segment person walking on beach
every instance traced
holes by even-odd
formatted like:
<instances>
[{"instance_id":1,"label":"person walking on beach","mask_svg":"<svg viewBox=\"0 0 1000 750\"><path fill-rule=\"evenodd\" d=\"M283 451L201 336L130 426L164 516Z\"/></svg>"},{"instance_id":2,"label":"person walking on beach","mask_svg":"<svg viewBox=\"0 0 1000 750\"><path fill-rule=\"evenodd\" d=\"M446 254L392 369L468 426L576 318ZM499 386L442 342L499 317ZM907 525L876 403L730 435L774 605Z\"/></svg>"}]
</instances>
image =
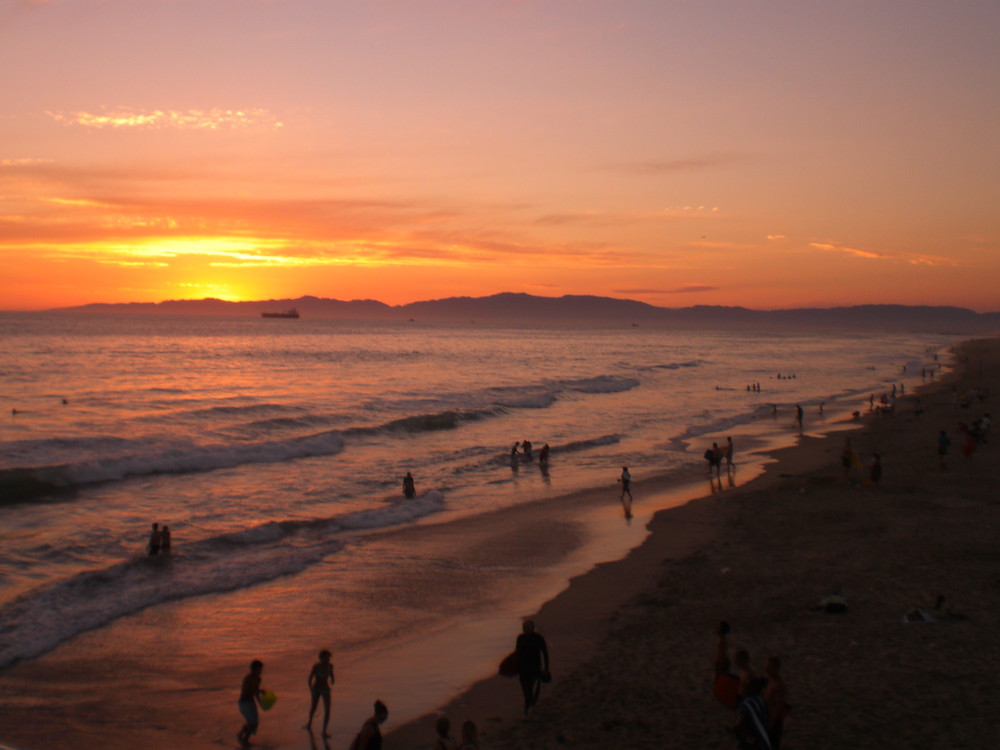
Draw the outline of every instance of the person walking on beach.
<instances>
[{"instance_id":1,"label":"person walking on beach","mask_svg":"<svg viewBox=\"0 0 1000 750\"><path fill-rule=\"evenodd\" d=\"M735 466L734 461L734 446L732 436L727 436L727 443L725 456L727 468L727 473L730 474L734 471Z\"/></svg>"},{"instance_id":2,"label":"person walking on beach","mask_svg":"<svg viewBox=\"0 0 1000 750\"><path fill-rule=\"evenodd\" d=\"M380 727L388 718L388 710L385 704L380 700L376 700L374 704L374 715L366 720L350 746L351 750L381 750L382 744L382 738Z\"/></svg>"},{"instance_id":3,"label":"person walking on beach","mask_svg":"<svg viewBox=\"0 0 1000 750\"><path fill-rule=\"evenodd\" d=\"M800 404L796 404L796 412L795 423L797 426L800 436L803 431L803 421L804 413L802 408Z\"/></svg>"},{"instance_id":4,"label":"person walking on beach","mask_svg":"<svg viewBox=\"0 0 1000 750\"><path fill-rule=\"evenodd\" d=\"M951 442L945 430L941 430L938 437L937 442L939 461L939 467L942 472L947 469L947 458Z\"/></svg>"},{"instance_id":5,"label":"person walking on beach","mask_svg":"<svg viewBox=\"0 0 1000 750\"><path fill-rule=\"evenodd\" d=\"M631 480L631 476L627 466L623 466L619 481L622 485L621 492L621 499L623 503L627 493L630 503L632 500L632 494L630 488Z\"/></svg>"},{"instance_id":6,"label":"person walking on beach","mask_svg":"<svg viewBox=\"0 0 1000 750\"><path fill-rule=\"evenodd\" d=\"M250 743L250 739L257 731L259 724L258 706L263 690L261 686L261 676L264 664L260 661L255 659L250 665L250 671L243 679L238 700L238 708L246 723L236 737L242 746L247 747Z\"/></svg>"},{"instance_id":7,"label":"person walking on beach","mask_svg":"<svg viewBox=\"0 0 1000 750\"><path fill-rule=\"evenodd\" d=\"M546 642L543 636L535 631L535 622L527 619L522 626L522 633L517 637L515 645L519 678L524 697L524 712L526 716L538 699L541 681L549 676L549 656Z\"/></svg>"},{"instance_id":8,"label":"person walking on beach","mask_svg":"<svg viewBox=\"0 0 1000 750\"><path fill-rule=\"evenodd\" d=\"M159 554L162 543L162 535L158 523L154 522L152 525L147 547L148 556L155 556Z\"/></svg>"},{"instance_id":9,"label":"person walking on beach","mask_svg":"<svg viewBox=\"0 0 1000 750\"><path fill-rule=\"evenodd\" d=\"M415 484L411 472L408 471L403 480L403 494L408 499L415 497Z\"/></svg>"},{"instance_id":10,"label":"person walking on beach","mask_svg":"<svg viewBox=\"0 0 1000 750\"><path fill-rule=\"evenodd\" d=\"M331 652L323 649L319 654L319 661L313 665L307 680L311 696L311 704L307 723L304 727L312 732L312 722L318 703L321 697L324 705L323 729L322 734L323 738L330 737L328 730L331 702L331 686L335 683L334 668L331 662Z\"/></svg>"}]
</instances>

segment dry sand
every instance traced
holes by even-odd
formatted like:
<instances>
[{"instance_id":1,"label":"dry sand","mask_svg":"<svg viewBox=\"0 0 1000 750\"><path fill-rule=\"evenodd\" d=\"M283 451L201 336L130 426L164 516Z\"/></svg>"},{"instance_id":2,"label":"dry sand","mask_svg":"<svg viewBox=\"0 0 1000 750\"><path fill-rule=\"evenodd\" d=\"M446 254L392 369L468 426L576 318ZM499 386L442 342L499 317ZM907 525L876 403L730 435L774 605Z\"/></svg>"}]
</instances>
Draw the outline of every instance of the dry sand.
<instances>
[{"instance_id":1,"label":"dry sand","mask_svg":"<svg viewBox=\"0 0 1000 750\"><path fill-rule=\"evenodd\" d=\"M966 342L959 348L959 370L898 402L894 416L864 418L856 430L822 439L804 438L798 446L781 451L764 475L742 487L657 514L649 540L627 557L578 578L535 617L550 644L555 680L529 718L518 717L519 686L498 676L482 682L443 709L457 727L467 717L478 722L482 748L733 748L736 744L724 729L733 716L712 697L713 628L722 619L732 623L731 649L746 648L756 669L772 654L781 656L793 710L786 727L783 748L1000 748L1000 651L995 640L1000 612L1000 508L994 484L997 466L996 439L966 458L959 426L992 410L990 398L962 407L960 397L976 387L998 392L1000 340ZM433 715L390 733L387 749L431 747ZM964 619L914 623L902 621L914 607L931 608L940 593ZM846 478L839 459L846 434L867 465ZM848 598L849 612L835 616L814 609L819 600L836 590ZM945 428L953 441L946 471L939 470L936 437ZM872 453L881 454L885 472L879 487L866 483Z\"/></svg>"}]
</instances>

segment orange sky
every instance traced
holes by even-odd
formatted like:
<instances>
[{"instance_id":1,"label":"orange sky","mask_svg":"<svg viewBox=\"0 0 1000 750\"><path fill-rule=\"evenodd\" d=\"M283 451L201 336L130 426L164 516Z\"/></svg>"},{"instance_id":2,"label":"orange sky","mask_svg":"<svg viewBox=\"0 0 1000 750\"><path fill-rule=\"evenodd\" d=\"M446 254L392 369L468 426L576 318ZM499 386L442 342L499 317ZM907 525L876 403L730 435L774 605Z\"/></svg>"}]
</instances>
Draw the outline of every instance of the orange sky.
<instances>
[{"instance_id":1,"label":"orange sky","mask_svg":"<svg viewBox=\"0 0 1000 750\"><path fill-rule=\"evenodd\" d=\"M945 304L1000 311L1000 3L847 0L839 3L625 0L7 0L0 11L0 309L35 309L85 303L195 298L260 299L312 295L342 299L373 298L389 303L506 291L627 297L669 307L712 304L772 308L870 303Z\"/></svg>"}]
</instances>

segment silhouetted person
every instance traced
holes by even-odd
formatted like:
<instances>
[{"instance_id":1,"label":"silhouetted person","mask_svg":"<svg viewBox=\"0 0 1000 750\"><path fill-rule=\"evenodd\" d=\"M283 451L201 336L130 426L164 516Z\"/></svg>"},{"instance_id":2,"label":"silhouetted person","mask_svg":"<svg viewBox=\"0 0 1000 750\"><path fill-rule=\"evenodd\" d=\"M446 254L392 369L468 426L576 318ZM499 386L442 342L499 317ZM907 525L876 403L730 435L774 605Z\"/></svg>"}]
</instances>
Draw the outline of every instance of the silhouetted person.
<instances>
[{"instance_id":1,"label":"silhouetted person","mask_svg":"<svg viewBox=\"0 0 1000 750\"><path fill-rule=\"evenodd\" d=\"M516 638L515 649L517 656L519 679L524 697L524 711L526 715L537 701L543 676L548 674L549 668L549 656L545 639L535 631L535 623L531 620L526 620L522 626L522 633Z\"/></svg>"},{"instance_id":2,"label":"silhouetted person","mask_svg":"<svg viewBox=\"0 0 1000 750\"><path fill-rule=\"evenodd\" d=\"M163 554L170 554L172 541L170 529L166 524L162 528L160 538L160 552Z\"/></svg>"},{"instance_id":3,"label":"silhouetted person","mask_svg":"<svg viewBox=\"0 0 1000 750\"><path fill-rule=\"evenodd\" d=\"M312 668L307 680L311 696L311 704L306 728L310 730L314 714L320 699L322 699L324 706L324 715L322 737L329 737L328 729L331 703L331 686L335 683L334 670L331 660L331 654L328 650L324 650L319 653L319 660Z\"/></svg>"},{"instance_id":4,"label":"silhouetted person","mask_svg":"<svg viewBox=\"0 0 1000 750\"><path fill-rule=\"evenodd\" d=\"M262 693L261 682L261 675L263 668L263 663L257 659L250 663L250 671L243 679L238 700L238 706L241 714L245 720L245 724L238 734L238 740L242 746L250 745L250 739L257 731L259 724L259 716L257 708Z\"/></svg>"},{"instance_id":5,"label":"silhouetted person","mask_svg":"<svg viewBox=\"0 0 1000 750\"><path fill-rule=\"evenodd\" d=\"M623 467L619 481L622 485L621 494L621 500L624 502L625 497L627 494L630 502L632 499L632 495L630 487L631 483L631 476L627 467Z\"/></svg>"},{"instance_id":6,"label":"silhouetted person","mask_svg":"<svg viewBox=\"0 0 1000 750\"><path fill-rule=\"evenodd\" d=\"M155 556L159 554L162 543L162 534L157 523L153 522L147 546L147 551L150 556Z\"/></svg>"},{"instance_id":7,"label":"silhouetted person","mask_svg":"<svg viewBox=\"0 0 1000 750\"><path fill-rule=\"evenodd\" d=\"M415 484L411 472L407 472L403 480L403 493L406 498L411 499L415 496Z\"/></svg>"},{"instance_id":8,"label":"silhouetted person","mask_svg":"<svg viewBox=\"0 0 1000 750\"><path fill-rule=\"evenodd\" d=\"M381 750L382 744L382 737L380 729L380 725L386 721L388 714L388 710L385 704L380 700L376 700L374 704L374 715L366 720L351 746L361 750Z\"/></svg>"}]
</instances>

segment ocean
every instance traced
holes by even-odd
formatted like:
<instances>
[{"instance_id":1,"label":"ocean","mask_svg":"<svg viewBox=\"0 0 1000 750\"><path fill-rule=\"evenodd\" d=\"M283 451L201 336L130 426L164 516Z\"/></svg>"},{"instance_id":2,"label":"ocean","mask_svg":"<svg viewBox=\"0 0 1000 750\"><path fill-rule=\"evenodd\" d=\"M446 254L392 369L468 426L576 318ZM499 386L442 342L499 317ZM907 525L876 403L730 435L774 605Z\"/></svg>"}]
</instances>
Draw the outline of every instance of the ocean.
<instances>
[{"instance_id":1,"label":"ocean","mask_svg":"<svg viewBox=\"0 0 1000 750\"><path fill-rule=\"evenodd\" d=\"M607 486L610 506L617 500L615 480L627 464L635 480L666 475L693 482L705 477L704 448L734 434L737 458L795 440L795 405L804 407L806 433L819 434L839 427L881 393L910 391L940 369L957 337L942 334L683 331L652 328L516 328L472 324L368 324L330 320L2 313L0 321L0 672L27 674L83 642L128 650L106 639L122 628L157 642L157 623L184 621L190 636L179 649L186 662L207 658L191 640L211 641L211 658L242 670L250 657L241 628L268 631L257 642L268 654L331 649L343 665L373 655L436 632L459 611L488 630L482 612L536 606L560 584L550 580L528 592L508 580L523 574L510 560L518 546L444 554L457 535L429 554L406 531L433 525L442 535L507 509L553 502L585 489ZM571 558L578 572L597 561L584 533L568 518L544 532L552 554L535 562L557 568ZM334 625L304 624L300 635L282 619L268 632L269 610L294 594L314 601ZM170 558L148 558L144 548L152 521L170 526L174 546ZM450 685L425 686L409 710L429 710ZM401 480L408 471L415 477L417 497L403 498ZM512 445L529 440L533 456L511 457ZM546 443L552 452L546 467L536 457Z\"/></svg>"}]
</instances>

